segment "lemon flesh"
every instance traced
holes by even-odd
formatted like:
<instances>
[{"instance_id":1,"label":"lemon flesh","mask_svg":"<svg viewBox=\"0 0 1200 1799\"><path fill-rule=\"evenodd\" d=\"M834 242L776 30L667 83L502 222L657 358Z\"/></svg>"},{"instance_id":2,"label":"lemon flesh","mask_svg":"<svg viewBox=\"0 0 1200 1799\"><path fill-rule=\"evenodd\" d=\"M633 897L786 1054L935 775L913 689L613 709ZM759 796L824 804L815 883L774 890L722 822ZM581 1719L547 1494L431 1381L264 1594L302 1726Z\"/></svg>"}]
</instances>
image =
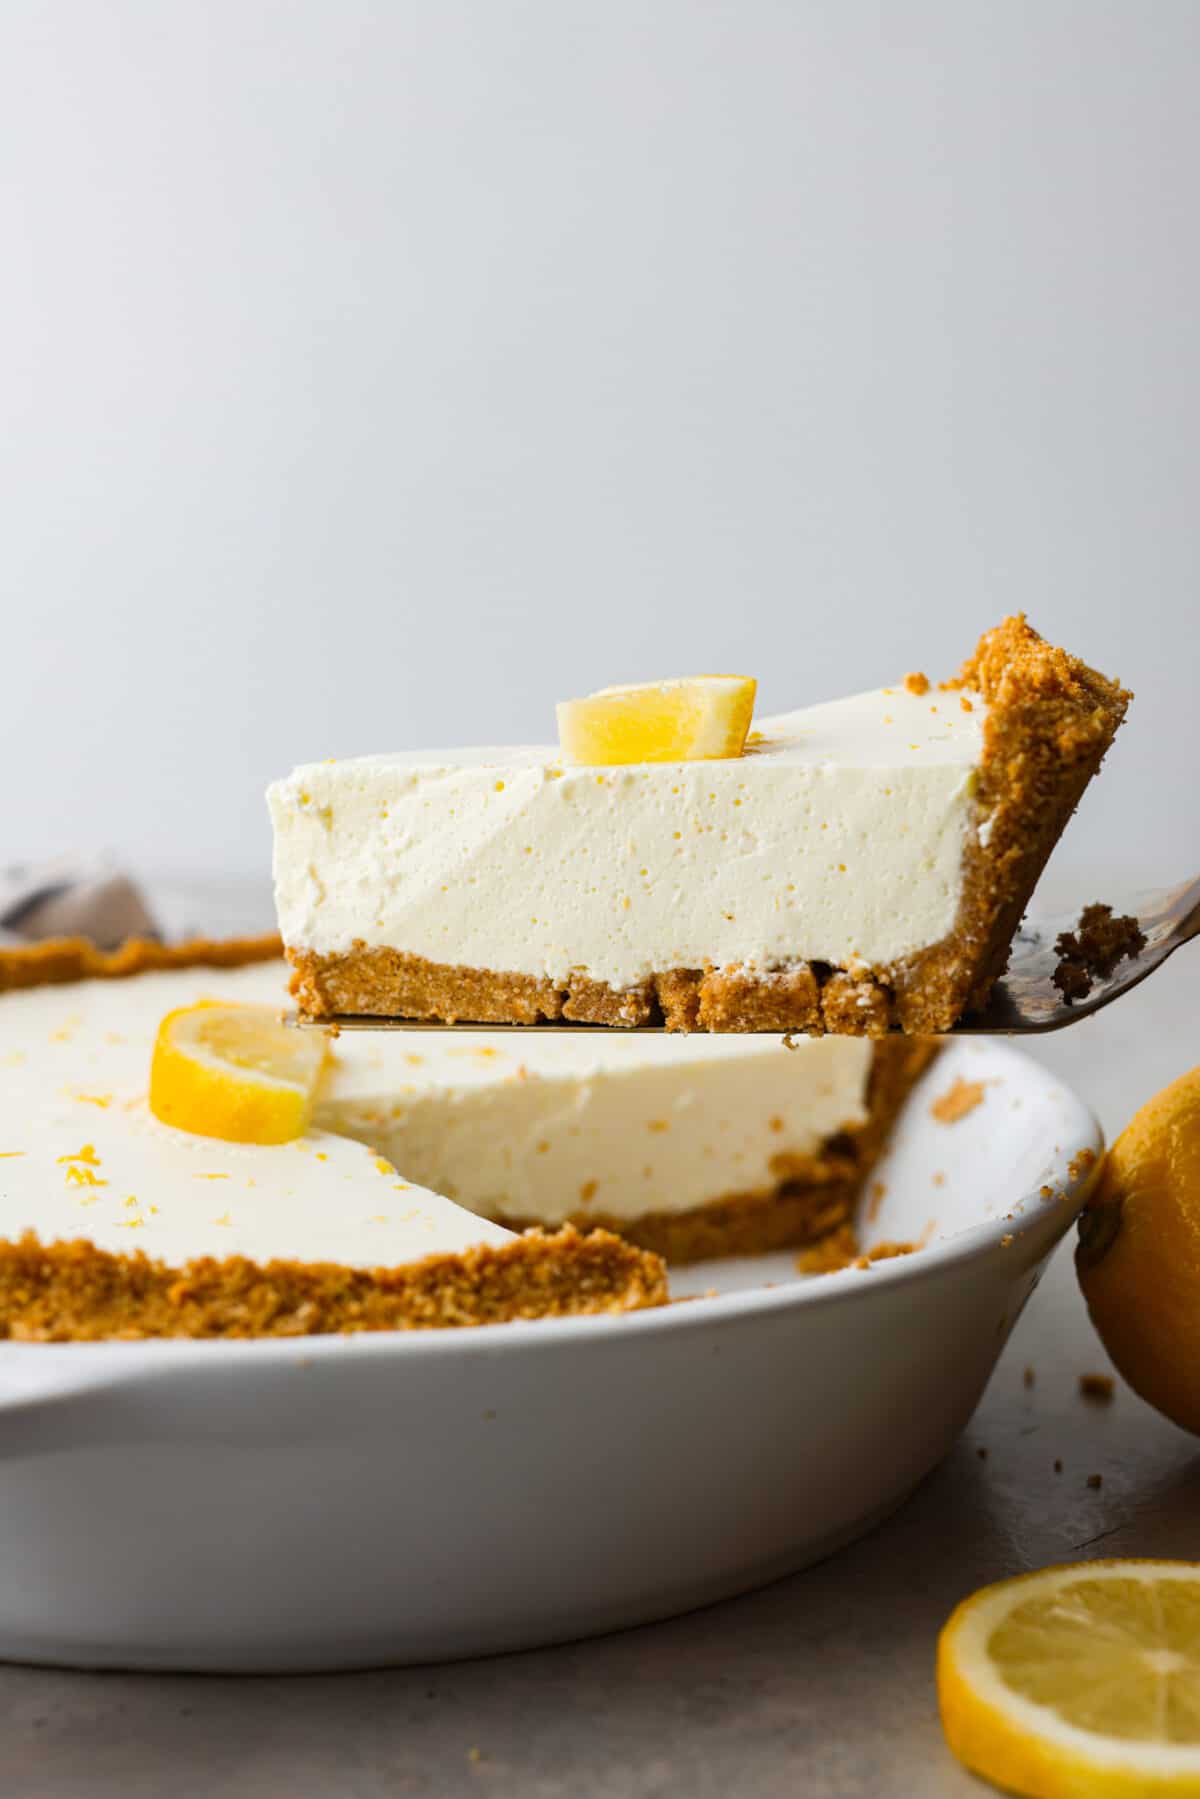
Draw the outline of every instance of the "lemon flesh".
<instances>
[{"instance_id":1,"label":"lemon flesh","mask_svg":"<svg viewBox=\"0 0 1200 1799\"><path fill-rule=\"evenodd\" d=\"M596 766L736 758L742 754L753 714L757 682L747 677L715 675L604 689L588 697L559 703L557 709L560 749L568 763Z\"/></svg>"},{"instance_id":2,"label":"lemon flesh","mask_svg":"<svg viewBox=\"0 0 1200 1799\"><path fill-rule=\"evenodd\" d=\"M951 1748L967 1766L1012 1792L1044 1799L1093 1794L1099 1799L1132 1799L1133 1794L1200 1794L1200 1564L1122 1560L1049 1569L986 1588L962 1603L943 1631L938 1650L938 1689L943 1723Z\"/></svg>"},{"instance_id":3,"label":"lemon flesh","mask_svg":"<svg viewBox=\"0 0 1200 1799\"><path fill-rule=\"evenodd\" d=\"M160 1024L152 1060L149 1097L151 1110L161 1122L194 1134L242 1143L278 1144L302 1135L310 1120L315 1093L328 1058L328 1040L323 1034L297 1031L283 1024L272 1007L207 1002L173 1011Z\"/></svg>"}]
</instances>

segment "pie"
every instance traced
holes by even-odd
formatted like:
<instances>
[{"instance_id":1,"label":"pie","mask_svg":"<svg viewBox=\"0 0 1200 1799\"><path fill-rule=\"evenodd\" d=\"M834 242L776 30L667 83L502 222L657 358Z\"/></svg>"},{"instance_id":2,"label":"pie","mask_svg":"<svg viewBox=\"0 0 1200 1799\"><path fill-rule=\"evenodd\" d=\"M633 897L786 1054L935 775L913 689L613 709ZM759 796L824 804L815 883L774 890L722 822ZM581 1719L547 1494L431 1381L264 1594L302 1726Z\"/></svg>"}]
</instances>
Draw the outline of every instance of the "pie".
<instances>
[{"instance_id":1,"label":"pie","mask_svg":"<svg viewBox=\"0 0 1200 1799\"><path fill-rule=\"evenodd\" d=\"M277 908L299 1008L306 1016L364 1015L525 1024L545 1019L710 1032L788 1030L813 1034L942 1033L987 998L1041 869L1119 727L1130 695L1013 617L985 635L957 677L937 687L915 673L893 686L762 720L740 756L607 767L570 765L554 747L411 752L305 765L270 788Z\"/></svg>"},{"instance_id":2,"label":"pie","mask_svg":"<svg viewBox=\"0 0 1200 1799\"><path fill-rule=\"evenodd\" d=\"M665 1302L667 1281L661 1259L601 1230L584 1236L572 1228L516 1235L401 1176L373 1147L320 1127L284 1145L235 1144L174 1129L153 1117L146 1100L151 1048L163 1014L209 995L236 999L264 986L282 992L277 940L230 945L195 945L173 951L141 942L110 958L79 943L0 953L0 1028L0 1333L23 1340L81 1340L117 1337L249 1337L484 1324L578 1313L621 1312Z\"/></svg>"},{"instance_id":3,"label":"pie","mask_svg":"<svg viewBox=\"0 0 1200 1799\"><path fill-rule=\"evenodd\" d=\"M913 1039L815 1038L787 1046L777 1037L554 1035L344 1031L336 1040L310 1132L286 1145L229 1143L172 1129L150 1114L146 1094L152 1047L163 1016L204 999L284 1007L288 974L275 939L168 949L140 943L108 957L77 943L0 954L0 1327L13 1337L242 1336L485 1323L562 1313L627 1310L666 1299L662 1254L679 1261L810 1243L844 1227L907 1092L937 1046Z\"/></svg>"}]
</instances>

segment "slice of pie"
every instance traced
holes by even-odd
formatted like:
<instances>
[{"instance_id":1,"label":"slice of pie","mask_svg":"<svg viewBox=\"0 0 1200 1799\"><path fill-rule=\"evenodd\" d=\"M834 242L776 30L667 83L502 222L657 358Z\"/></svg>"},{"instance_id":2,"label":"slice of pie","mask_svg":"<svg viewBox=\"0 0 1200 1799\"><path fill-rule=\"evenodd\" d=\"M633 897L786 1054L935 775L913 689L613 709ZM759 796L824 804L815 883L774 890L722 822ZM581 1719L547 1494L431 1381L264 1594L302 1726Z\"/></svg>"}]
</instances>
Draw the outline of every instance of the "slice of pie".
<instances>
[{"instance_id":1,"label":"slice of pie","mask_svg":"<svg viewBox=\"0 0 1200 1799\"><path fill-rule=\"evenodd\" d=\"M614 766L570 765L554 747L409 753L306 765L269 789L278 913L300 1010L314 1019L339 1014L518 1023L563 1019L622 1026L661 1022L681 1031L942 1032L987 998L1041 869L1125 715L1128 693L1040 637L1018 616L987 633L957 678L939 687L914 674L894 686L761 721L741 756Z\"/></svg>"},{"instance_id":2,"label":"slice of pie","mask_svg":"<svg viewBox=\"0 0 1200 1799\"><path fill-rule=\"evenodd\" d=\"M275 941L168 950L145 944L112 957L55 945L0 956L0 1331L27 1337L268 1334L482 1322L571 1311L630 1309L665 1297L661 1252L678 1261L808 1244L844 1227L910 1086L936 1047L913 1039L800 1039L790 1051L778 1039L694 1036L507 1038L427 1032L342 1034L335 1042L310 1134L278 1147L226 1143L173 1130L151 1117L145 1100L153 1045L163 1016L204 1000L284 1007L288 974Z\"/></svg>"},{"instance_id":3,"label":"slice of pie","mask_svg":"<svg viewBox=\"0 0 1200 1799\"><path fill-rule=\"evenodd\" d=\"M277 942L201 947L173 953L145 943L109 959L81 947L0 953L0 1002L0 1335L27 1340L80 1340L119 1337L248 1337L486 1324L569 1314L625 1311L666 1301L666 1273L659 1258L602 1231L583 1236L572 1228L516 1235L400 1175L376 1148L320 1127L288 1143L263 1146L193 1135L158 1122L146 1103L151 1050L162 1015L205 997L247 997L265 971L236 963L271 956L266 986L277 996L282 985ZM69 979L72 973L126 978ZM38 969L55 980L35 985Z\"/></svg>"}]
</instances>

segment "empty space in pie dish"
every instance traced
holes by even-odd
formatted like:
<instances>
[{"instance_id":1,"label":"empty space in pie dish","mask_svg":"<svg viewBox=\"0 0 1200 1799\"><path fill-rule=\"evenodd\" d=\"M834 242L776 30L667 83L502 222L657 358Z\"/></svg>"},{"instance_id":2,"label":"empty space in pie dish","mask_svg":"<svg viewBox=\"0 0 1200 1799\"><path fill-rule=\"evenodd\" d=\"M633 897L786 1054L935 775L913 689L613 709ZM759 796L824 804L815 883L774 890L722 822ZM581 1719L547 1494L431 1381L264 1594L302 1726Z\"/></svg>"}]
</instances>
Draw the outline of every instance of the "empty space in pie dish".
<instances>
[{"instance_id":1,"label":"empty space in pie dish","mask_svg":"<svg viewBox=\"0 0 1200 1799\"><path fill-rule=\"evenodd\" d=\"M887 1149L866 1187L856 1224L862 1252L914 1245L912 1253L829 1274L800 1273L794 1252L743 1260L733 1258L671 1271L671 1292L678 1297L715 1292L723 1297L783 1283L800 1304L822 1295L862 1292L862 1282L919 1278L922 1265L955 1257L999 1252L1024 1258L1034 1247L1061 1237L1083 1203L1104 1144L1096 1120L1072 1090L1025 1053L990 1038L951 1039L911 1093L892 1131Z\"/></svg>"}]
</instances>

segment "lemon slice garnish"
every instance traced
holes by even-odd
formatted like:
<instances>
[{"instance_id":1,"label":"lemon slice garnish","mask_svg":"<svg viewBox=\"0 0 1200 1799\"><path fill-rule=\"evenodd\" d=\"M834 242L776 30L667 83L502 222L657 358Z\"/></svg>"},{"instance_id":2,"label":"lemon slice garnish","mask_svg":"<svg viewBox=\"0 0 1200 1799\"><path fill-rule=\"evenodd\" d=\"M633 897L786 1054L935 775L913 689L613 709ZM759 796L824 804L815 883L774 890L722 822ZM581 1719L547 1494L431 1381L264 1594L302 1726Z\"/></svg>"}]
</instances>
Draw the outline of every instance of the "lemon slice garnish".
<instances>
[{"instance_id":1,"label":"lemon slice garnish","mask_svg":"<svg viewBox=\"0 0 1200 1799\"><path fill-rule=\"evenodd\" d=\"M1130 1799L1139 1794L1200 1794L1200 1564L1168 1561L1109 1560L1052 1568L986 1587L959 1605L941 1634L938 1653L938 1689L943 1725L951 1748L966 1765L1008 1791L1044 1799L1087 1794L1092 1799Z\"/></svg>"},{"instance_id":2,"label":"lemon slice garnish","mask_svg":"<svg viewBox=\"0 0 1200 1799\"><path fill-rule=\"evenodd\" d=\"M588 697L560 703L557 708L560 748L565 759L571 763L595 766L735 758L742 754L753 714L757 682L742 676L711 675L604 689Z\"/></svg>"},{"instance_id":3,"label":"lemon slice garnish","mask_svg":"<svg viewBox=\"0 0 1200 1799\"><path fill-rule=\"evenodd\" d=\"M323 1034L296 1030L283 1024L272 1007L205 1002L171 1012L161 1021L154 1049L150 1081L150 1108L159 1121L195 1134L243 1143L278 1144L301 1136L309 1121L316 1089L328 1056L328 1040Z\"/></svg>"}]
</instances>

